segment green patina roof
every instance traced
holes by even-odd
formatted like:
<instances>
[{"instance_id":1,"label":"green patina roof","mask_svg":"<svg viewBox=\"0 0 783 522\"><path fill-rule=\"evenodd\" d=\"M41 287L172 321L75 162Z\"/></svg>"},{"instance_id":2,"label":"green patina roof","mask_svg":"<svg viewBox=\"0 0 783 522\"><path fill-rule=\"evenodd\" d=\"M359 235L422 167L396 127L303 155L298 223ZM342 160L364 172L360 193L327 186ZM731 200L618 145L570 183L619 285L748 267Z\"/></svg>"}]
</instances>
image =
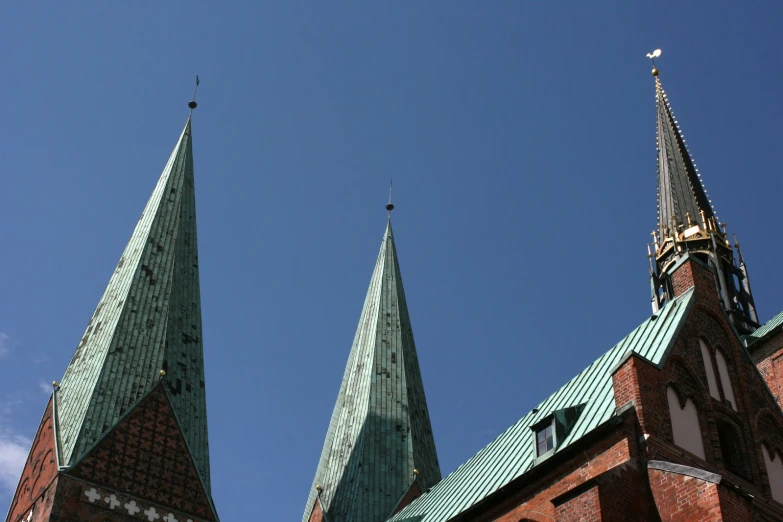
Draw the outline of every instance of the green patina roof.
<instances>
[{"instance_id":1,"label":"green patina roof","mask_svg":"<svg viewBox=\"0 0 783 522\"><path fill-rule=\"evenodd\" d=\"M583 408L565 438L555 449L555 455L608 421L617 414L611 374L629 353L633 352L659 366L667 355L694 300L693 289L668 305L638 327L596 361L549 397L470 459L391 519L397 522L445 522L470 508L491 494L536 467L536 451L532 427L556 413L579 406Z\"/></svg>"},{"instance_id":2,"label":"green patina roof","mask_svg":"<svg viewBox=\"0 0 783 522\"><path fill-rule=\"evenodd\" d=\"M166 382L173 407L199 473L209 492L209 468L196 224L191 124L189 119L144 210L64 375L58 395L58 416L63 465L73 465L118 422L122 415L160 380L160 369L166 369Z\"/></svg>"},{"instance_id":3,"label":"green patina roof","mask_svg":"<svg viewBox=\"0 0 783 522\"><path fill-rule=\"evenodd\" d=\"M749 346L765 336L783 324L783 310L766 323L762 325L751 334L742 337L745 342Z\"/></svg>"},{"instance_id":4,"label":"green patina roof","mask_svg":"<svg viewBox=\"0 0 783 522\"><path fill-rule=\"evenodd\" d=\"M329 427L311 492L306 505L303 520L308 521L316 496L315 485L322 485L321 502L330 522L381 522L387 518L411 483L414 468L420 472L418 478L425 487L433 485L441 478L429 416L390 221L387 226Z\"/></svg>"},{"instance_id":5,"label":"green patina roof","mask_svg":"<svg viewBox=\"0 0 783 522\"><path fill-rule=\"evenodd\" d=\"M707 218L714 217L714 210L687 147L683 136L658 77L656 78L657 128L658 163L658 227L665 225L669 228L673 215L679 224L688 223L685 213L689 213L692 220L703 225L700 211L704 211Z\"/></svg>"}]
</instances>

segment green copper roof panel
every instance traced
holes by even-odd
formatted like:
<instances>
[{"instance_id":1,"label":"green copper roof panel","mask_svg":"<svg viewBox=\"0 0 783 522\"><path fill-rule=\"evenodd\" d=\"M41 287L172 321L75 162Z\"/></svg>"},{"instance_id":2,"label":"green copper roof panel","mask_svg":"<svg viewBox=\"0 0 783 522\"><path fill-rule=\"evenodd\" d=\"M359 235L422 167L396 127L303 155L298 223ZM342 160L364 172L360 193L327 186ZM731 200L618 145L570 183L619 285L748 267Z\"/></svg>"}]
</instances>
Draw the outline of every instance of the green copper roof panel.
<instances>
[{"instance_id":1,"label":"green copper roof panel","mask_svg":"<svg viewBox=\"0 0 783 522\"><path fill-rule=\"evenodd\" d=\"M58 412L63 463L72 465L97 441L116 424L125 411L158 381L161 368L167 370L166 382L174 409L199 472L209 490L209 470L196 226L191 124L189 119L118 263L108 285L65 373L58 396Z\"/></svg>"},{"instance_id":2,"label":"green copper roof panel","mask_svg":"<svg viewBox=\"0 0 783 522\"><path fill-rule=\"evenodd\" d=\"M319 499L331 522L381 522L387 518L411 483L414 468L419 471L418 479L427 488L441 479L429 415L390 222L385 233L329 427L313 485L302 520L308 520L316 495L315 485L324 487Z\"/></svg>"},{"instance_id":3,"label":"green copper roof panel","mask_svg":"<svg viewBox=\"0 0 783 522\"><path fill-rule=\"evenodd\" d=\"M751 334L743 337L749 345L755 342L771 332L783 324L783 310L766 323L762 325Z\"/></svg>"},{"instance_id":4,"label":"green copper roof panel","mask_svg":"<svg viewBox=\"0 0 783 522\"><path fill-rule=\"evenodd\" d=\"M390 520L397 522L445 522L466 510L535 466L536 452L533 432L531 428L557 411L584 404L584 408L566 438L558 444L555 452L561 451L612 418L616 410L611 374L628 353L634 352L657 365L661 364L671 348L678 332L693 303L693 292L690 291L671 303L638 327L596 361L550 396L488 445Z\"/></svg>"}]
</instances>

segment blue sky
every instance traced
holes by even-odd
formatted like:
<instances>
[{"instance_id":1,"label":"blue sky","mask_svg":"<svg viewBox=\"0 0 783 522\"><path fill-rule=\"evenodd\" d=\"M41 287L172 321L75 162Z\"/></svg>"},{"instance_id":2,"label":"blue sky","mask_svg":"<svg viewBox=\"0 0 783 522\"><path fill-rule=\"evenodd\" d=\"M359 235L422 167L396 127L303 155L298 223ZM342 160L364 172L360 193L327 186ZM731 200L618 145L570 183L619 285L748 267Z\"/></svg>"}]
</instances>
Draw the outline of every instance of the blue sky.
<instances>
[{"instance_id":1,"label":"blue sky","mask_svg":"<svg viewBox=\"0 0 783 522\"><path fill-rule=\"evenodd\" d=\"M661 47L660 76L719 215L742 242L759 313L764 321L783 309L780 240L781 47L779 2L516 2L155 2L6 3L0 9L0 68L3 72L0 127L0 512L7 505L54 380L59 380L184 123L196 73L202 81L193 125L213 493L223 521L264 513L267 520L297 520L303 510L382 235L389 178L394 178L395 235L438 451L445 475L614 344L650 314L645 246L655 225L656 174L654 88L646 53Z\"/></svg>"}]
</instances>

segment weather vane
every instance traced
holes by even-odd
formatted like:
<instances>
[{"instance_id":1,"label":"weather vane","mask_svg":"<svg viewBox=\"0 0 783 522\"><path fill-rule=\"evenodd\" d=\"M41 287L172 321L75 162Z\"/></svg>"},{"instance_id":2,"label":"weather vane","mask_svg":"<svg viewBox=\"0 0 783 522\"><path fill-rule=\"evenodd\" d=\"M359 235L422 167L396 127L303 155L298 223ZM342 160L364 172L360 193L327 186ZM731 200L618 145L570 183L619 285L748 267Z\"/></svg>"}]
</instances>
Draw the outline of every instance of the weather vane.
<instances>
[{"instance_id":1,"label":"weather vane","mask_svg":"<svg viewBox=\"0 0 783 522\"><path fill-rule=\"evenodd\" d=\"M653 64L653 68L652 72L653 76L657 76L658 74L658 70L655 63L655 59L661 56L662 50L660 49L656 49L652 52L647 54L646 56L651 59Z\"/></svg>"},{"instance_id":2,"label":"weather vane","mask_svg":"<svg viewBox=\"0 0 783 522\"><path fill-rule=\"evenodd\" d=\"M394 206L392 203L392 179L390 179L389 192L389 201L386 207L390 219L391 212L394 208Z\"/></svg>"},{"instance_id":3,"label":"weather vane","mask_svg":"<svg viewBox=\"0 0 783 522\"><path fill-rule=\"evenodd\" d=\"M192 111L198 106L195 100L198 88L200 81L198 75L196 75L196 82L193 96L192 100L188 103L188 108L189 106L191 114L192 116Z\"/></svg>"}]
</instances>

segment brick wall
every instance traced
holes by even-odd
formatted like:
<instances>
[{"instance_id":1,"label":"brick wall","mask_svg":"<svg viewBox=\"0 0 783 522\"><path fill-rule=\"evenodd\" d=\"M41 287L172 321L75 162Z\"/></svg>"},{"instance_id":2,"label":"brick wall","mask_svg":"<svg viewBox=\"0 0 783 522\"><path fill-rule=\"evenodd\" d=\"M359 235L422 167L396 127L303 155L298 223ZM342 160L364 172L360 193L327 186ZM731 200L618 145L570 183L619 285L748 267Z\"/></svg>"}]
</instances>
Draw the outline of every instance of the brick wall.
<instances>
[{"instance_id":1,"label":"brick wall","mask_svg":"<svg viewBox=\"0 0 783 522\"><path fill-rule=\"evenodd\" d=\"M584 491L579 495L569 499L556 507L557 517L557 521L570 522L599 522L602 520L601 513L601 505L598 484Z\"/></svg>"},{"instance_id":2,"label":"brick wall","mask_svg":"<svg viewBox=\"0 0 783 522\"><path fill-rule=\"evenodd\" d=\"M7 522L16 522L29 511L31 507L41 500L41 496L46 492L57 474L57 468L53 429L52 402L50 398L32 445L7 517Z\"/></svg>"},{"instance_id":3,"label":"brick wall","mask_svg":"<svg viewBox=\"0 0 783 522\"><path fill-rule=\"evenodd\" d=\"M656 506L662 522L689 521L710 522L723 520L717 484L691 477L659 470L651 469L648 474ZM749 520L747 519L728 519L732 520Z\"/></svg>"},{"instance_id":4,"label":"brick wall","mask_svg":"<svg viewBox=\"0 0 783 522\"><path fill-rule=\"evenodd\" d=\"M545 462L533 473L527 474L505 487L503 491L459 516L455 520L476 522L480 521L515 522L522 520L586 520L625 521L628 513L646 512L652 501L645 489L644 473L639 464L635 441L636 431L634 416L632 412L624 414L624 421L583 448L575 449L565 460ZM608 504L615 506L609 510Z\"/></svg>"},{"instance_id":5,"label":"brick wall","mask_svg":"<svg viewBox=\"0 0 783 522\"><path fill-rule=\"evenodd\" d=\"M778 331L751 345L749 349L752 358L770 390L779 405L783 394L783 332Z\"/></svg>"}]
</instances>

